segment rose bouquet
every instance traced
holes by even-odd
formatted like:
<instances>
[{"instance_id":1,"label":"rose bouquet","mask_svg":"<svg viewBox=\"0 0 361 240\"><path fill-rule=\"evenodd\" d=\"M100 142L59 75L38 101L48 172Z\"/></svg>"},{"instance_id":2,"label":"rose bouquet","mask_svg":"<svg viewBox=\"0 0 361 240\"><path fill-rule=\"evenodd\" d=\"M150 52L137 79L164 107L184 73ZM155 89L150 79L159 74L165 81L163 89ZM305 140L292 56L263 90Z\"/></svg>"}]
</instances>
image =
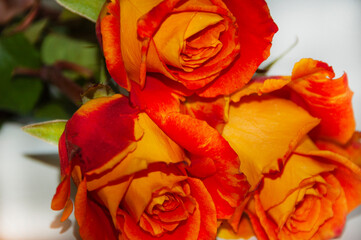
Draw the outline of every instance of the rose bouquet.
<instances>
[{"instance_id":1,"label":"rose bouquet","mask_svg":"<svg viewBox=\"0 0 361 240\"><path fill-rule=\"evenodd\" d=\"M63 210L62 220L66 220L73 210L78 223L80 236L85 239L231 239L256 237L260 239L330 239L341 235L348 213L361 204L360 133L356 132L351 100L352 92L349 88L346 74L336 78L332 67L322 61L305 58L296 63L286 76L270 76L258 74L259 65L269 56L273 35L278 31L264 0L181 0L111 0L105 2L97 19L96 30L110 76L122 89L123 94L102 91L102 87L93 88L83 95L83 104L67 122L59 141L59 152L61 167L61 181L54 196L51 207L55 210ZM71 178L77 187L74 204L70 196Z\"/></svg>"}]
</instances>

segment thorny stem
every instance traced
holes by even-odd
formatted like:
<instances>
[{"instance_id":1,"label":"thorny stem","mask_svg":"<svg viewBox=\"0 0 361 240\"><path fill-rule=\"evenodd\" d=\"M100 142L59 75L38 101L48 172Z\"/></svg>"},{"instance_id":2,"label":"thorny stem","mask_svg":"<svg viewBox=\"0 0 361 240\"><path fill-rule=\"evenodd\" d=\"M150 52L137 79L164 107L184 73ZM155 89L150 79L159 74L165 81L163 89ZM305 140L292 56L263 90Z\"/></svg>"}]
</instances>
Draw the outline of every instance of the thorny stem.
<instances>
[{"instance_id":1,"label":"thorny stem","mask_svg":"<svg viewBox=\"0 0 361 240\"><path fill-rule=\"evenodd\" d=\"M19 75L39 77L42 80L55 86L71 100L75 105L80 105L82 100L81 97L83 90L79 85L75 83L71 80L63 75L62 70L65 69L79 70L84 71L83 67L71 63L66 62L62 62L49 66L44 66L39 69L21 68L23 67L15 68L13 75ZM89 70L86 71L89 75Z\"/></svg>"},{"instance_id":2,"label":"thorny stem","mask_svg":"<svg viewBox=\"0 0 361 240\"><path fill-rule=\"evenodd\" d=\"M76 64L66 61L57 61L54 65L61 70L70 70L78 73L83 75L88 78L90 78L93 76L93 72L89 69L80 65Z\"/></svg>"}]
</instances>

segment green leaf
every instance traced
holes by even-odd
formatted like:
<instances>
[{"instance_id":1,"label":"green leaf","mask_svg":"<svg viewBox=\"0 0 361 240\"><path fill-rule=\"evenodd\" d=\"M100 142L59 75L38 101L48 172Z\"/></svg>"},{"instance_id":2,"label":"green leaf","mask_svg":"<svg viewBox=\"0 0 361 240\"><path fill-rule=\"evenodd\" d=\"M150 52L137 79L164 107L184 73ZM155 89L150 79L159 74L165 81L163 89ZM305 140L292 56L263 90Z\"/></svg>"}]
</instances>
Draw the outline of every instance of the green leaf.
<instances>
[{"instance_id":1,"label":"green leaf","mask_svg":"<svg viewBox=\"0 0 361 240\"><path fill-rule=\"evenodd\" d=\"M99 62L98 58L99 54L98 50L98 46L92 43L75 39L70 38L62 35L56 34L49 34L44 40L41 49L41 53L42 59L44 63L50 65L55 63L58 61L66 61L81 65L95 72L97 72L99 68Z\"/></svg>"},{"instance_id":2,"label":"green leaf","mask_svg":"<svg viewBox=\"0 0 361 240\"><path fill-rule=\"evenodd\" d=\"M64 131L67 120L55 120L54 121L50 121L39 123L28 125L23 127L22 129L26 132L33 136L37 137L49 143L57 145L61 136Z\"/></svg>"},{"instance_id":3,"label":"green leaf","mask_svg":"<svg viewBox=\"0 0 361 240\"><path fill-rule=\"evenodd\" d=\"M66 23L68 21L74 21L78 20L82 18L83 17L75 13L70 11L67 9L63 8L63 10L58 18L58 20L62 23Z\"/></svg>"},{"instance_id":4,"label":"green leaf","mask_svg":"<svg viewBox=\"0 0 361 240\"><path fill-rule=\"evenodd\" d=\"M41 34L45 28L48 23L48 19L42 19L38 21L29 26L24 32L25 37L29 40L30 43L34 44L39 38Z\"/></svg>"},{"instance_id":5,"label":"green leaf","mask_svg":"<svg viewBox=\"0 0 361 240\"><path fill-rule=\"evenodd\" d=\"M0 38L0 52L1 60L6 60L8 65L15 66L20 66L24 67L37 68L41 66L39 55L37 51L29 42L24 36L23 34L17 34L12 36ZM0 61L0 67L3 68L5 64Z\"/></svg>"},{"instance_id":6,"label":"green leaf","mask_svg":"<svg viewBox=\"0 0 361 240\"><path fill-rule=\"evenodd\" d=\"M105 1L106 0L56 0L58 3L69 10L94 22L96 22L97 19L100 12Z\"/></svg>"},{"instance_id":7,"label":"green leaf","mask_svg":"<svg viewBox=\"0 0 361 240\"><path fill-rule=\"evenodd\" d=\"M0 37L0 79L1 83L0 94L0 109L19 114L25 114L30 112L34 107L39 98L43 88L40 78L30 77L13 77L12 74L15 68L16 67L39 68L41 65L39 54L36 50L22 34L17 34L9 37Z\"/></svg>"}]
</instances>

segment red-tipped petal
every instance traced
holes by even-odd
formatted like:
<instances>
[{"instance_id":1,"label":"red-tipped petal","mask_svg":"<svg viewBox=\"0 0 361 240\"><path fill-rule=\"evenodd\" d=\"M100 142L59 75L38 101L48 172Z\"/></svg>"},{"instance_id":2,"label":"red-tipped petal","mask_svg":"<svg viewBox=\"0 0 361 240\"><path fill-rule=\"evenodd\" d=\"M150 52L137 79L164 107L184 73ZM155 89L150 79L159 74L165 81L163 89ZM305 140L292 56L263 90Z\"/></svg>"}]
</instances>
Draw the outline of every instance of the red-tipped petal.
<instances>
[{"instance_id":1,"label":"red-tipped petal","mask_svg":"<svg viewBox=\"0 0 361 240\"><path fill-rule=\"evenodd\" d=\"M66 175L58 186L52 200L51 207L54 210L59 210L64 209L70 196L70 177L68 174L67 177Z\"/></svg>"},{"instance_id":2,"label":"red-tipped petal","mask_svg":"<svg viewBox=\"0 0 361 240\"><path fill-rule=\"evenodd\" d=\"M88 192L86 186L86 180L83 180L78 187L78 191L75 200L75 216L79 225L79 232L82 239L87 240L97 240L101 239L108 240L114 240L118 239L118 235L116 232L106 208L103 207L88 197Z\"/></svg>"},{"instance_id":3,"label":"red-tipped petal","mask_svg":"<svg viewBox=\"0 0 361 240\"><path fill-rule=\"evenodd\" d=\"M119 95L113 95L115 96L99 98L89 101L80 108L67 123L65 133L68 154L70 161L74 160L78 160L83 172L87 172L103 166L109 162L113 157L127 148L131 142L135 142L139 136L135 136L134 126L138 111L130 107L128 99ZM117 163L114 161L113 165Z\"/></svg>"},{"instance_id":4,"label":"red-tipped petal","mask_svg":"<svg viewBox=\"0 0 361 240\"><path fill-rule=\"evenodd\" d=\"M351 137L355 129L355 123L351 101L353 93L349 90L346 73L339 78L334 79L335 75L331 67L325 63L311 59L302 59L300 62L296 63L292 73L292 81L289 85L295 92L293 99L305 107L313 116L321 119L320 125L314 129L312 136L317 139L327 139L336 141L342 144L346 143Z\"/></svg>"},{"instance_id":5,"label":"red-tipped petal","mask_svg":"<svg viewBox=\"0 0 361 240\"><path fill-rule=\"evenodd\" d=\"M98 25L100 29L101 38L102 42L101 43L107 66L108 70L110 74L117 83L122 87L129 91L130 89L130 83L127 75L122 57L120 41L121 27L120 23L119 0L113 0L106 5L105 5L101 13L102 17L98 21Z\"/></svg>"},{"instance_id":6,"label":"red-tipped petal","mask_svg":"<svg viewBox=\"0 0 361 240\"><path fill-rule=\"evenodd\" d=\"M168 16L167 15L171 13L171 12L175 6L181 0L163 0L156 6L150 11L139 19L137 25L138 23L138 27L137 29L138 35L142 38L149 38L153 36L155 31L156 31L164 20L164 18Z\"/></svg>"}]
</instances>

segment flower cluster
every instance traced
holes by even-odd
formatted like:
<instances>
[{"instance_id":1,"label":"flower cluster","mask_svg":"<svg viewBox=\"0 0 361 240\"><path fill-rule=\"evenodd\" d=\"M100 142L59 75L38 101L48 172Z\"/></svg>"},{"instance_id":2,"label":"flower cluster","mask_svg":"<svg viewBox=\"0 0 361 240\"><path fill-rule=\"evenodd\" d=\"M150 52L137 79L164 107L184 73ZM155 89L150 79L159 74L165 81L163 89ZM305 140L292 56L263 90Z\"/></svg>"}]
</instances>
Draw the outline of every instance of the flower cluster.
<instances>
[{"instance_id":1,"label":"flower cluster","mask_svg":"<svg viewBox=\"0 0 361 240\"><path fill-rule=\"evenodd\" d=\"M336 79L332 68L323 62L305 58L296 63L290 76L258 77L254 75L259 65L268 57L273 37L277 30L264 0L109 0L104 6L97 22L97 32L110 74L119 85L129 91L129 97L118 94L93 99L84 104L68 122L59 143L62 180L51 203L54 210L64 209L62 219L66 219L73 210L73 204L70 198L70 178L78 185L75 200L75 216L78 222L80 235L84 239L185 239L248 238L254 235L259 239L328 239L341 235L348 213L361 203L361 152L360 133L355 132L355 122L351 103L352 93L348 86L346 74Z\"/></svg>"}]
</instances>

